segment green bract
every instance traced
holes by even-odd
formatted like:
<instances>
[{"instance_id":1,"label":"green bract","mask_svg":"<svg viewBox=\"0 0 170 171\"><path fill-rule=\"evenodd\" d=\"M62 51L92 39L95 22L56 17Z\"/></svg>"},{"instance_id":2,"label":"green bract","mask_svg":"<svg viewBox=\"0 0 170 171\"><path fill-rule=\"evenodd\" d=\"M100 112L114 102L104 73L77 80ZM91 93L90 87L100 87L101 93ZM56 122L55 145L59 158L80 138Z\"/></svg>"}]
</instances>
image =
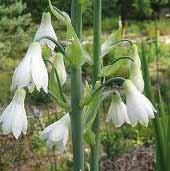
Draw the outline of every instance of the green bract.
<instances>
[{"instance_id":1,"label":"green bract","mask_svg":"<svg viewBox=\"0 0 170 171\"><path fill-rule=\"evenodd\" d=\"M51 74L50 72L49 85L49 91L53 97L54 97L57 102L59 106L62 106L60 107L67 109L68 111L70 107L69 106L65 100L64 96L61 89L61 86L58 75L57 76L57 72L55 68L56 67L52 67Z\"/></svg>"},{"instance_id":2,"label":"green bract","mask_svg":"<svg viewBox=\"0 0 170 171\"><path fill-rule=\"evenodd\" d=\"M87 104L89 105L85 105L83 109L83 116L84 130L85 140L90 144L95 142L94 139L95 137L93 132L91 128L92 128L92 125L96 116L98 109L100 105L101 99L100 100L101 95L101 91L98 91L94 96L93 94L93 98L91 98L89 103ZM91 93L89 90L89 86L87 83L85 91L86 97L90 97ZM96 82L95 89L93 90L95 90L100 86L100 82Z\"/></svg>"}]
</instances>

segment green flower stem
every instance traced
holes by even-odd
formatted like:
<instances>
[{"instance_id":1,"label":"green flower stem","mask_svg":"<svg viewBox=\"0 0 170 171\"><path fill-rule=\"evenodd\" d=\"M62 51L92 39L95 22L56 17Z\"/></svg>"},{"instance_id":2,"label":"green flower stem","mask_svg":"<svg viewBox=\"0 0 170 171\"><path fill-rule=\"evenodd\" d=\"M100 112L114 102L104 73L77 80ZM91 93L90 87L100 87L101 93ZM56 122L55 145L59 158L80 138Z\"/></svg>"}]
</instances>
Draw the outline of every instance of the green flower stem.
<instances>
[{"instance_id":1,"label":"green flower stem","mask_svg":"<svg viewBox=\"0 0 170 171\"><path fill-rule=\"evenodd\" d=\"M101 0L95 0L93 1L94 13L94 45L93 58L94 62L93 73L93 87L95 86L95 82L99 80L98 75L101 69L101 62L100 58L101 52ZM99 149L100 143L99 132L100 122L99 115L100 113L99 110L94 121L92 129L95 134L95 144L91 146L91 158L90 167L91 171L99 171Z\"/></svg>"},{"instance_id":2,"label":"green flower stem","mask_svg":"<svg viewBox=\"0 0 170 171\"><path fill-rule=\"evenodd\" d=\"M64 48L61 44L51 37L45 36L41 37L38 41L41 41L43 39L47 39L52 41L63 55L66 57L65 49Z\"/></svg>"},{"instance_id":3,"label":"green flower stem","mask_svg":"<svg viewBox=\"0 0 170 171\"><path fill-rule=\"evenodd\" d=\"M84 154L83 135L83 127L82 114L82 110L80 107L80 103L82 96L82 75L81 66L76 68L71 68L71 104L72 108L71 117L72 139L73 149L73 159L74 165L73 163L74 171L84 171ZM82 12L81 7L80 0L72 0L71 15L71 20L76 33L79 39L81 39L82 29Z\"/></svg>"},{"instance_id":4,"label":"green flower stem","mask_svg":"<svg viewBox=\"0 0 170 171\"><path fill-rule=\"evenodd\" d=\"M112 78L106 81L100 85L97 89L92 92L89 98L85 98L82 102L80 106L81 106L82 109L84 107L82 106L88 105L91 100L96 94L97 92L109 85L112 84L120 86L124 85L123 84L123 83L126 79L122 77L116 77Z\"/></svg>"},{"instance_id":5,"label":"green flower stem","mask_svg":"<svg viewBox=\"0 0 170 171\"><path fill-rule=\"evenodd\" d=\"M110 46L115 46L113 45L119 44L125 42L129 43L131 47L133 44L133 42L127 39L123 39L118 41L117 41L110 44Z\"/></svg>"},{"instance_id":6,"label":"green flower stem","mask_svg":"<svg viewBox=\"0 0 170 171\"><path fill-rule=\"evenodd\" d=\"M122 60L127 59L132 61L130 62L134 62L135 61L131 58L133 57L126 56L122 56L124 57L120 57L116 59L111 63L114 64L119 61Z\"/></svg>"}]
</instances>

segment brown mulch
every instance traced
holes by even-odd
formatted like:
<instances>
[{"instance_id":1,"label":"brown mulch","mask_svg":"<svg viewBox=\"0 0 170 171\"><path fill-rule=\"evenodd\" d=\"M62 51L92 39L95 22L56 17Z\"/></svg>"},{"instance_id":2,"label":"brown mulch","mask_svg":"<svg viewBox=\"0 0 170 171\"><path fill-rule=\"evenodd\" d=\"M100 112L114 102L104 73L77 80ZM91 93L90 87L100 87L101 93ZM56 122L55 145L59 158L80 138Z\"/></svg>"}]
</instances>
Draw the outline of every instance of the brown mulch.
<instances>
[{"instance_id":1,"label":"brown mulch","mask_svg":"<svg viewBox=\"0 0 170 171\"><path fill-rule=\"evenodd\" d=\"M138 147L131 152L124 154L121 156L117 158L106 159L101 162L101 165L102 171L154 171L155 169L155 157L154 153L153 148Z\"/></svg>"}]
</instances>

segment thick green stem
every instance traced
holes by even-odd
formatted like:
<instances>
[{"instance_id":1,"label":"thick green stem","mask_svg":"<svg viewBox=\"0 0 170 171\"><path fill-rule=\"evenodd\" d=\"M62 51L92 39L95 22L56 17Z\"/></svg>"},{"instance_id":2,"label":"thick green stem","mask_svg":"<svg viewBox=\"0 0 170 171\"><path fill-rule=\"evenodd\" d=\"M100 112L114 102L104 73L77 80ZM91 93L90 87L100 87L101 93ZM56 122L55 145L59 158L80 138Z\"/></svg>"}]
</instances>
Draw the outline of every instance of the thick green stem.
<instances>
[{"instance_id":1,"label":"thick green stem","mask_svg":"<svg viewBox=\"0 0 170 171\"><path fill-rule=\"evenodd\" d=\"M71 104L72 108L71 117L72 139L73 149L73 153L74 171L84 171L84 155L83 136L83 132L82 115L82 111L80 107L80 103L82 95L82 75L81 66L77 68L71 68ZM82 29L82 12L81 7L80 0L72 0L72 4L71 11L72 12L71 17L72 23L76 33L79 38L81 39Z\"/></svg>"},{"instance_id":2,"label":"thick green stem","mask_svg":"<svg viewBox=\"0 0 170 171\"><path fill-rule=\"evenodd\" d=\"M94 86L96 81L99 80L98 75L100 71L101 67L101 62L100 58L101 52L101 16L101 0L95 0L93 1L94 11L94 45L93 58L94 62L93 73L93 88ZM91 146L91 164L90 162L91 167L91 171L99 171L99 148L100 144L99 131L100 123L99 114L99 110L94 121L93 128L93 130L96 136L95 139L95 144Z\"/></svg>"},{"instance_id":3,"label":"thick green stem","mask_svg":"<svg viewBox=\"0 0 170 171\"><path fill-rule=\"evenodd\" d=\"M71 16L72 24L79 39L81 39L82 33L82 13L81 0L72 0L71 11Z\"/></svg>"},{"instance_id":4,"label":"thick green stem","mask_svg":"<svg viewBox=\"0 0 170 171\"><path fill-rule=\"evenodd\" d=\"M81 74L81 69L71 69L71 103L72 107L71 118L72 136L73 150L74 171L83 171L84 169L84 157L83 138L83 131L82 116L82 112L79 104L80 104L81 95L82 89L82 84L81 79L82 81Z\"/></svg>"}]
</instances>

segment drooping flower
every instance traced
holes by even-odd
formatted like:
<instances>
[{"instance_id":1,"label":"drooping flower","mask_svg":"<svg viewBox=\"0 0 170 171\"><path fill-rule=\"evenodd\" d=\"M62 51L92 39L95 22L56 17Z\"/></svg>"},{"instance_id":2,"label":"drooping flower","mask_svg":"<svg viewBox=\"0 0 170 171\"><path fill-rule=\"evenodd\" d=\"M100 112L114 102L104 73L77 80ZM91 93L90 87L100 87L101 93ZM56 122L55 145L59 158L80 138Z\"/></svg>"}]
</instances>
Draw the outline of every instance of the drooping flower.
<instances>
[{"instance_id":1,"label":"drooping flower","mask_svg":"<svg viewBox=\"0 0 170 171\"><path fill-rule=\"evenodd\" d=\"M67 113L60 119L54 123L50 125L46 128L45 128L41 134L41 137L42 139L47 141L47 144L49 148L52 148L54 146L57 151L61 153L63 153L66 147L66 146L68 139L69 134L70 118L69 113Z\"/></svg>"},{"instance_id":2,"label":"drooping flower","mask_svg":"<svg viewBox=\"0 0 170 171\"><path fill-rule=\"evenodd\" d=\"M37 42L33 42L30 46L25 56L15 70L12 80L12 84L11 89L14 90L17 88L29 87L28 88L31 93L34 89L36 87L39 92L42 87L47 94L48 90L47 91L48 83L48 75L47 70L42 57L42 50L40 44Z\"/></svg>"},{"instance_id":3,"label":"drooping flower","mask_svg":"<svg viewBox=\"0 0 170 171\"><path fill-rule=\"evenodd\" d=\"M116 91L115 91L112 96L112 99L111 104L109 108L108 113L106 120L106 122L113 122L116 127L119 127L126 122L126 123L130 124L130 121L128 117L127 112L126 106L123 102L121 98L119 93Z\"/></svg>"},{"instance_id":4,"label":"drooping flower","mask_svg":"<svg viewBox=\"0 0 170 171\"><path fill-rule=\"evenodd\" d=\"M54 50L55 46L55 45L51 40L47 39L40 39L43 37L50 37L57 41L57 37L54 30L52 25L51 22L51 16L49 12L45 13L45 11L42 15L41 23L38 30L37 31L34 38L34 41L38 41L40 40L41 45L44 45L42 46L46 45L52 50Z\"/></svg>"},{"instance_id":5,"label":"drooping flower","mask_svg":"<svg viewBox=\"0 0 170 171\"><path fill-rule=\"evenodd\" d=\"M66 80L66 75L67 77L66 72L65 65L64 64L63 55L61 53L57 53L55 58L52 58L56 61L53 62L58 74L61 85L63 85L64 84Z\"/></svg>"},{"instance_id":6,"label":"drooping flower","mask_svg":"<svg viewBox=\"0 0 170 171\"><path fill-rule=\"evenodd\" d=\"M125 87L126 97L126 103L128 116L133 127L134 126L138 123L138 122L146 126L148 125L149 119L151 119L155 117L154 115L154 111L156 114L156 111L151 102L139 91L137 89L134 84L133 84L131 80L126 80L123 85L124 89Z\"/></svg>"},{"instance_id":7,"label":"drooping flower","mask_svg":"<svg viewBox=\"0 0 170 171\"><path fill-rule=\"evenodd\" d=\"M134 43L133 48L134 53L133 58L134 61L131 63L130 70L130 79L135 85L137 89L141 92L143 92L144 88L144 82L142 74L141 65L140 56L139 58L137 46Z\"/></svg>"},{"instance_id":8,"label":"drooping flower","mask_svg":"<svg viewBox=\"0 0 170 171\"><path fill-rule=\"evenodd\" d=\"M13 134L17 140L20 135L21 135L21 132L23 132L23 134L26 134L27 128L27 119L26 112L24 106L24 102L26 94L25 90L23 89L17 89L11 102L6 108L0 117L0 122L2 125L2 129L4 134L14 133Z\"/></svg>"}]
</instances>

